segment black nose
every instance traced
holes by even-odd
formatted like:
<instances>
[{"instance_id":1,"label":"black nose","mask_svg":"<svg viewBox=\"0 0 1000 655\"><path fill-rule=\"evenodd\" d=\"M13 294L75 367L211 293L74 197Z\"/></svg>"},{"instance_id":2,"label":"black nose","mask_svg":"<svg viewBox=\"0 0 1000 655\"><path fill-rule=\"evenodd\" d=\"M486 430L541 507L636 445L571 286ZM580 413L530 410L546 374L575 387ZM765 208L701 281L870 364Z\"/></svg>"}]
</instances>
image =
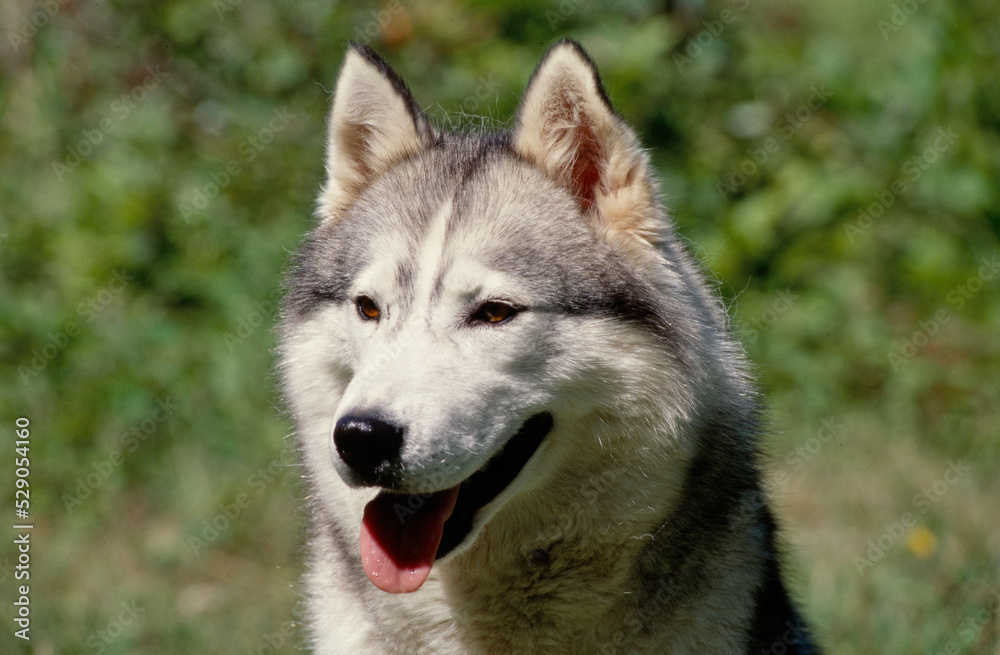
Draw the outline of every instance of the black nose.
<instances>
[{"instance_id":1,"label":"black nose","mask_svg":"<svg viewBox=\"0 0 1000 655\"><path fill-rule=\"evenodd\" d=\"M387 485L393 471L394 464L398 464L405 429L372 416L358 415L346 415L336 422L333 439L339 456L360 478L365 484L378 485Z\"/></svg>"}]
</instances>

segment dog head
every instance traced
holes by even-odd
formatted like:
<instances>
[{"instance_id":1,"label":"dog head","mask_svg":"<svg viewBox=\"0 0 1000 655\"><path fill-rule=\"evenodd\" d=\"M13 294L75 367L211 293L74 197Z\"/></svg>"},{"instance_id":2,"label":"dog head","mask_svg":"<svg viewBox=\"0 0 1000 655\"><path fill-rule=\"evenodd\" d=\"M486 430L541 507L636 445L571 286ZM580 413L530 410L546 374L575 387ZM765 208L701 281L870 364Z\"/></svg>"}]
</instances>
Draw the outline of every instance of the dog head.
<instances>
[{"instance_id":1,"label":"dog head","mask_svg":"<svg viewBox=\"0 0 1000 655\"><path fill-rule=\"evenodd\" d=\"M698 316L708 311L704 291L687 286L659 201L646 156L631 129L612 109L593 65L577 44L567 41L552 47L536 69L522 98L513 131L499 134L440 133L425 119L407 87L390 67L366 47L351 46L341 70L330 118L326 181L318 202L319 223L299 253L288 280L281 339L281 371L319 503L352 507L361 525L361 555L366 572L377 586L390 591L411 591L420 586L434 560L469 547L502 508L558 479L588 471L586 463L612 456L620 467L683 450L662 447L680 432L705 369L693 354L706 328Z\"/></svg>"}]
</instances>

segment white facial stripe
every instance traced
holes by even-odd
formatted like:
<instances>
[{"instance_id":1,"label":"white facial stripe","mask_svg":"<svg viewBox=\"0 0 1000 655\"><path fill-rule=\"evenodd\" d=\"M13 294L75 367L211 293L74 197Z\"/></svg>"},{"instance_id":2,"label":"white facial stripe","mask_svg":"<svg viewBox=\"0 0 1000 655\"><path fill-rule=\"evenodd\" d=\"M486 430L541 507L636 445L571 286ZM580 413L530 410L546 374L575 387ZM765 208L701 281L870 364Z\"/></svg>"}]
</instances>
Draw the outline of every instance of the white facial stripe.
<instances>
[{"instance_id":1,"label":"white facial stripe","mask_svg":"<svg viewBox=\"0 0 1000 655\"><path fill-rule=\"evenodd\" d=\"M414 301L415 307L428 307L435 281L444 262L445 239L447 234L447 228L453 212L453 197L449 196L438 210L432 219L425 237L421 245L417 261L417 275L414 288Z\"/></svg>"}]
</instances>

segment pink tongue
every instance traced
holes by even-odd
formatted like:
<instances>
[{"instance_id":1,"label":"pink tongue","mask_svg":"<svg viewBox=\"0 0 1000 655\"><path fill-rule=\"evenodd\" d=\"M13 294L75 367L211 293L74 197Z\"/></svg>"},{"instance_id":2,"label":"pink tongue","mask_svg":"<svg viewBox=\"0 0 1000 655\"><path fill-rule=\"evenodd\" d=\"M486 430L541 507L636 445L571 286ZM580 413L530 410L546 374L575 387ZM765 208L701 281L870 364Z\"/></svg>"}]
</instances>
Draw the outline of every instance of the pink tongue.
<instances>
[{"instance_id":1,"label":"pink tongue","mask_svg":"<svg viewBox=\"0 0 1000 655\"><path fill-rule=\"evenodd\" d=\"M444 524L453 511L459 491L459 485L426 497L381 493L365 506L360 534L361 558L364 570L372 583L381 590L393 593L407 593L415 591L422 585L428 576L442 537Z\"/></svg>"}]
</instances>

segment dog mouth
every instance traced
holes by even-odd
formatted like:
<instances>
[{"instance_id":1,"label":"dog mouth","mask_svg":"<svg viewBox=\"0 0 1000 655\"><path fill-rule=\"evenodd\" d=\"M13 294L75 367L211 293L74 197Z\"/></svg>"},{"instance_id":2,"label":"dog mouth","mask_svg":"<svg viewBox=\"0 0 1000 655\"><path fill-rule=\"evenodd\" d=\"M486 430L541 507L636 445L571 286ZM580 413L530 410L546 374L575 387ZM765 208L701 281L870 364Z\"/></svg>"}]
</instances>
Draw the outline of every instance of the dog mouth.
<instances>
[{"instance_id":1,"label":"dog mouth","mask_svg":"<svg viewBox=\"0 0 1000 655\"><path fill-rule=\"evenodd\" d=\"M434 562L450 553L464 541L471 531L476 513L509 486L534 454L554 424L551 413L543 412L531 416L501 450L476 472L456 486L430 494L405 494L384 490L365 506L361 529L361 557L364 570L372 583L380 589L394 593L405 593L417 590L426 579Z\"/></svg>"}]
</instances>

